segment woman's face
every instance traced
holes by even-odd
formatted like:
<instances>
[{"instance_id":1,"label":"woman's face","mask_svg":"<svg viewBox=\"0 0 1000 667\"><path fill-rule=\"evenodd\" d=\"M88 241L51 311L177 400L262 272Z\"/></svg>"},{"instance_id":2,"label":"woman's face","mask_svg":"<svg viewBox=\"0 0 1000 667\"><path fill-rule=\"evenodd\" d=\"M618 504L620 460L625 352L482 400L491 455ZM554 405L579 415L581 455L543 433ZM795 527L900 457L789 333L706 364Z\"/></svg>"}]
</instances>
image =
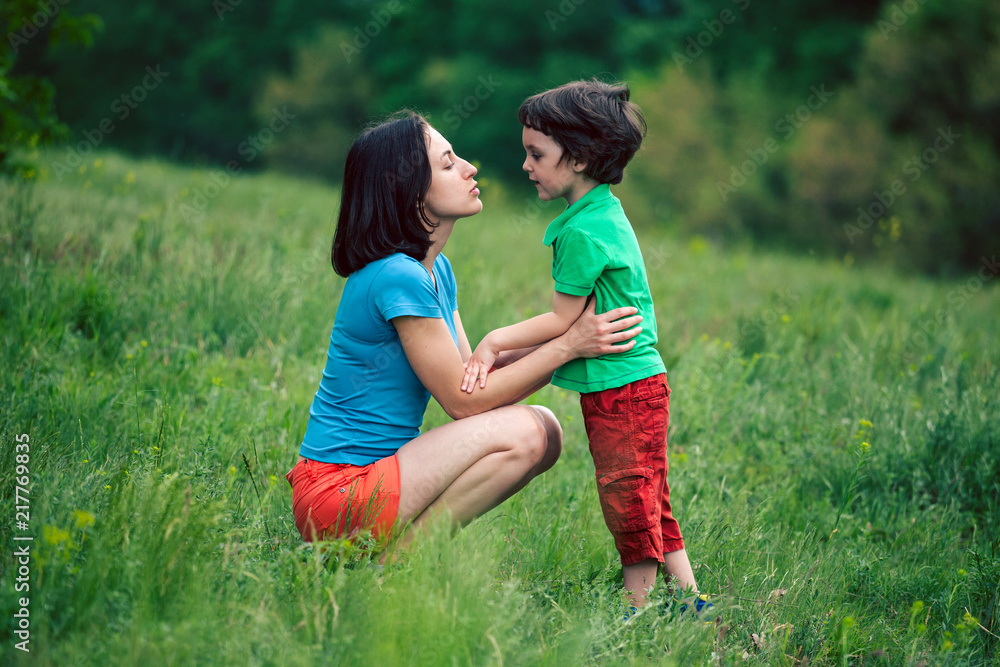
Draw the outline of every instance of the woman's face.
<instances>
[{"instance_id":1,"label":"woman's face","mask_svg":"<svg viewBox=\"0 0 1000 667\"><path fill-rule=\"evenodd\" d=\"M447 221L474 215L482 210L482 203L479 199L480 192L474 179L477 169L471 164L455 154L449 142L433 127L428 126L428 154L432 176L430 187L424 199L424 207L426 215L435 222Z\"/></svg>"}]
</instances>

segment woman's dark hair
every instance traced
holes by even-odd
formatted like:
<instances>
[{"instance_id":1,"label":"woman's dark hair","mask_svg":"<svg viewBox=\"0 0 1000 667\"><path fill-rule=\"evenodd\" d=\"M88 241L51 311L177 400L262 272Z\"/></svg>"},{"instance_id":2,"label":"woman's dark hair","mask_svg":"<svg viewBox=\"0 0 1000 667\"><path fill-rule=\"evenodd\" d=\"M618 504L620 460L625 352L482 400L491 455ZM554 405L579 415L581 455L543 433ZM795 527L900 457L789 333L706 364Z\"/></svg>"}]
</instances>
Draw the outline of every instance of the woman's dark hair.
<instances>
[{"instance_id":1,"label":"woman's dark hair","mask_svg":"<svg viewBox=\"0 0 1000 667\"><path fill-rule=\"evenodd\" d=\"M560 145L570 157L587 162L583 173L601 183L621 183L625 167L639 148L646 133L646 124L639 107L630 101L630 88L624 83L607 84L596 79L575 81L530 97L519 107L518 118L522 125L546 134Z\"/></svg>"},{"instance_id":2,"label":"woman's dark hair","mask_svg":"<svg viewBox=\"0 0 1000 667\"><path fill-rule=\"evenodd\" d=\"M421 262L431 245L430 234L434 225L424 213L424 198L431 184L431 172L427 149L427 123L420 115L406 109L363 132L353 143L346 160L339 216L331 251L331 263L337 274L346 277L370 263L400 251Z\"/></svg>"}]
</instances>

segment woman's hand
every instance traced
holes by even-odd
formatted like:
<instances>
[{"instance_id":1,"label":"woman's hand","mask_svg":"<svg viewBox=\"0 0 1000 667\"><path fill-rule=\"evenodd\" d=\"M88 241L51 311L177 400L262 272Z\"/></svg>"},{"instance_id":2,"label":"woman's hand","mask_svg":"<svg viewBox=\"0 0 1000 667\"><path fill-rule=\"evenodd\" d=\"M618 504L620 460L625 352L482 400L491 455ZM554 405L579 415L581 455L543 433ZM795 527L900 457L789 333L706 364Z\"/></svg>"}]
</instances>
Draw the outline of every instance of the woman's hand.
<instances>
[{"instance_id":1,"label":"woman's hand","mask_svg":"<svg viewBox=\"0 0 1000 667\"><path fill-rule=\"evenodd\" d=\"M563 337L574 357L595 357L628 351L636 344L634 339L643 329L637 325L644 319L638 314L638 309L634 307L620 307L596 316L596 299L592 298L581 315Z\"/></svg>"}]
</instances>

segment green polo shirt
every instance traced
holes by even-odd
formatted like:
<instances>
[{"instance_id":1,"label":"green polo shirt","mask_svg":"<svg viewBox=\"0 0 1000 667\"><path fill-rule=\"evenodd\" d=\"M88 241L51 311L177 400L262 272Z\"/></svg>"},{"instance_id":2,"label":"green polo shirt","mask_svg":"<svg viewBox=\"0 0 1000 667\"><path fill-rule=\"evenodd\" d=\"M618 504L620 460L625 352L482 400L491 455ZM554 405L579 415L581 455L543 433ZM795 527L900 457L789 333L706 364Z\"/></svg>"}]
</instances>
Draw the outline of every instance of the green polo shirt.
<instances>
[{"instance_id":1,"label":"green polo shirt","mask_svg":"<svg viewBox=\"0 0 1000 667\"><path fill-rule=\"evenodd\" d=\"M630 351L589 359L576 359L557 369L551 383L563 388L586 393L617 387L664 372L665 367L655 347L657 340L655 315L642 256L637 239L619 201L611 192L609 184L600 184L562 212L546 229L544 243L553 247L553 275L556 291L577 296L596 294L596 313L602 313L621 306L635 306L643 317L643 330L636 338L636 344Z\"/></svg>"}]
</instances>

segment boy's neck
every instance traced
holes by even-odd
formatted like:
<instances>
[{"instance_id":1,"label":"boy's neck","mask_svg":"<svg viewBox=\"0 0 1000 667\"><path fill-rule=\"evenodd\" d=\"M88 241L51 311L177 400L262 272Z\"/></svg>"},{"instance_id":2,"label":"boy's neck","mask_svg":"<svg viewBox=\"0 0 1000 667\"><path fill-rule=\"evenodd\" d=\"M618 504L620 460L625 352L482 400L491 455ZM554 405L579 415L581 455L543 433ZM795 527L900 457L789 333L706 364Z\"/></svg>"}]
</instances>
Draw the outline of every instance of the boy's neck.
<instances>
[{"instance_id":1,"label":"boy's neck","mask_svg":"<svg viewBox=\"0 0 1000 667\"><path fill-rule=\"evenodd\" d=\"M602 184L597 181L588 177L584 177L576 184L572 188L564 197L567 203L567 207L571 206L582 198L593 189Z\"/></svg>"}]
</instances>

